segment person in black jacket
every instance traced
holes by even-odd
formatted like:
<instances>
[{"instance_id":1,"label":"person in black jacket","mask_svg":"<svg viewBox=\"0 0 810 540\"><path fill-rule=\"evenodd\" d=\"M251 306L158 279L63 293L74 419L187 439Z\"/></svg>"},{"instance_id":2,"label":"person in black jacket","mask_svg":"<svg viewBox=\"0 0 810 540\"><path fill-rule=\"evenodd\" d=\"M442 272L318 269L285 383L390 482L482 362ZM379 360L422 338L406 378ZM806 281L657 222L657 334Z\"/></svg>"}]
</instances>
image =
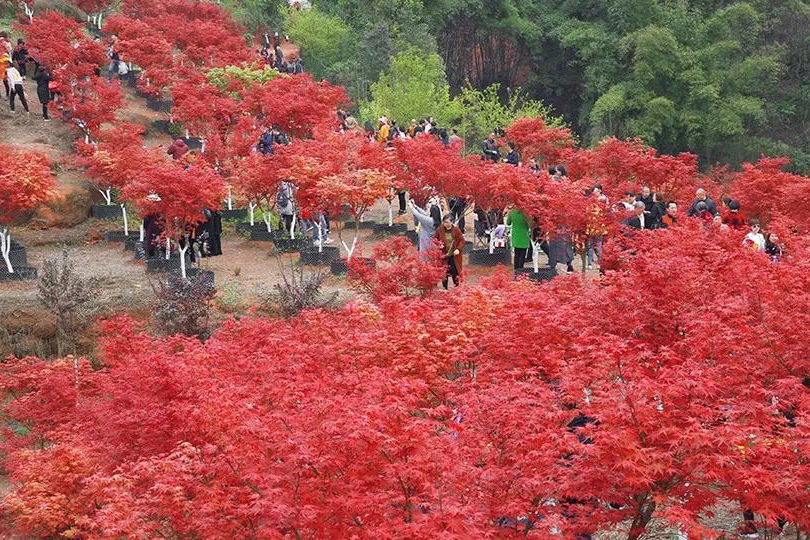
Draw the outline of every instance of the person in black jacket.
<instances>
[{"instance_id":1,"label":"person in black jacket","mask_svg":"<svg viewBox=\"0 0 810 540\"><path fill-rule=\"evenodd\" d=\"M506 163L516 166L520 166L520 157L517 150L516 145L513 141L508 142L509 152L506 158Z\"/></svg>"},{"instance_id":2,"label":"person in black jacket","mask_svg":"<svg viewBox=\"0 0 810 540\"><path fill-rule=\"evenodd\" d=\"M28 59L28 51L23 39L18 39L17 45L12 52L12 62L16 63L19 72L23 79L25 78L27 69L26 67Z\"/></svg>"},{"instance_id":3,"label":"person in black jacket","mask_svg":"<svg viewBox=\"0 0 810 540\"><path fill-rule=\"evenodd\" d=\"M44 121L49 121L48 109L48 105L51 100L51 94L49 86L52 79L50 71L45 67L39 64L36 69L33 77L37 84L37 95L42 107L42 113Z\"/></svg>"},{"instance_id":4,"label":"person in black jacket","mask_svg":"<svg viewBox=\"0 0 810 540\"><path fill-rule=\"evenodd\" d=\"M500 153L498 145L494 133L490 133L489 137L484 141L483 146L483 154L484 158L496 162L500 161Z\"/></svg>"},{"instance_id":5,"label":"person in black jacket","mask_svg":"<svg viewBox=\"0 0 810 540\"><path fill-rule=\"evenodd\" d=\"M718 214L716 204L712 199L708 197L706 192L703 188L699 188L696 192L696 198L687 212L687 216L692 217L697 216L699 213L696 206L701 202L705 202L707 211L713 216Z\"/></svg>"},{"instance_id":6,"label":"person in black jacket","mask_svg":"<svg viewBox=\"0 0 810 540\"><path fill-rule=\"evenodd\" d=\"M653 228L650 217L646 215L644 202L639 201L634 202L634 215L625 221L625 225L631 228L640 230Z\"/></svg>"},{"instance_id":7,"label":"person in black jacket","mask_svg":"<svg viewBox=\"0 0 810 540\"><path fill-rule=\"evenodd\" d=\"M643 186L641 193L635 199L644 203L646 212L652 212L653 207L654 203L654 198L650 188L647 186Z\"/></svg>"}]
</instances>

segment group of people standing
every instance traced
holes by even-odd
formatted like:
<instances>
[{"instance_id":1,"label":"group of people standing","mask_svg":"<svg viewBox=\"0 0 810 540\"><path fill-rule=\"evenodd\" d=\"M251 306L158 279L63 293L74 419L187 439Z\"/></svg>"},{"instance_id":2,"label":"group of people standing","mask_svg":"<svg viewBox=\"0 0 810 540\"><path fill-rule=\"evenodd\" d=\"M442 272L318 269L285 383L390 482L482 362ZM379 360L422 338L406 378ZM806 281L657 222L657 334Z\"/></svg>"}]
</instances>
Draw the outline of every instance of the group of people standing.
<instances>
[{"instance_id":1,"label":"group of people standing","mask_svg":"<svg viewBox=\"0 0 810 540\"><path fill-rule=\"evenodd\" d=\"M0 32L0 77L3 81L6 99L9 99L10 111L15 112L15 103L18 99L26 114L31 114L24 85L25 79L28 73L28 63L33 61L34 67L32 79L36 82L36 92L42 107L42 118L47 122L49 118L48 104L52 101L52 90L53 78L49 69L30 56L24 40L18 39L16 48L11 42L6 32Z\"/></svg>"},{"instance_id":2,"label":"group of people standing","mask_svg":"<svg viewBox=\"0 0 810 540\"><path fill-rule=\"evenodd\" d=\"M291 60L286 60L281 45L281 40L277 31L273 37L272 48L269 37L265 34L263 47L259 51L259 55L264 63L273 67L278 71L282 73L295 74L300 74L304 72L303 60L301 59L300 55Z\"/></svg>"}]
</instances>

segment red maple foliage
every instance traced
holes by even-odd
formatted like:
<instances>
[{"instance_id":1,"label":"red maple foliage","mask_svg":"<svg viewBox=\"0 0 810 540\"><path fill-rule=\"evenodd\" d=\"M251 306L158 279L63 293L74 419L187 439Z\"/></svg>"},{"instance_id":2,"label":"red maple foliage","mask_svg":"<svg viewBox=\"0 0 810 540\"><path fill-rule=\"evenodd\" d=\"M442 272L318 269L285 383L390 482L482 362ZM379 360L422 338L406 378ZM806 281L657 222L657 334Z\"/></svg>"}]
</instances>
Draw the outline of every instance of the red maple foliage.
<instances>
[{"instance_id":1,"label":"red maple foliage","mask_svg":"<svg viewBox=\"0 0 810 540\"><path fill-rule=\"evenodd\" d=\"M181 253L181 270L185 278L184 254L188 248L188 242L181 248L180 241L198 224L205 221L204 210L220 208L227 187L220 176L203 162L198 160L189 164L182 164L175 162L164 162L147 167L123 188L122 197L136 206L142 215L154 214L162 217L167 238L174 241Z\"/></svg>"},{"instance_id":2,"label":"red maple foliage","mask_svg":"<svg viewBox=\"0 0 810 540\"><path fill-rule=\"evenodd\" d=\"M442 195L451 195L458 194L468 183L468 175L472 174L473 164L471 160L466 159L461 155L457 146L445 146L435 137L423 135L410 140L397 141L395 148L397 158L402 164L404 171L402 184L408 190L410 197L420 205L424 205L431 197ZM463 193L465 197L469 194Z\"/></svg>"},{"instance_id":3,"label":"red maple foliage","mask_svg":"<svg viewBox=\"0 0 810 540\"><path fill-rule=\"evenodd\" d=\"M13 268L9 256L11 248L11 239L8 228L21 214L37 207L52 197L55 181L49 159L41 152L29 151L6 145L0 145L0 155L4 156L0 161L0 226L0 254L5 262L8 273L13 273Z\"/></svg>"},{"instance_id":4,"label":"red maple foliage","mask_svg":"<svg viewBox=\"0 0 810 540\"><path fill-rule=\"evenodd\" d=\"M348 259L352 258L356 248L361 218L378 200L386 195L392 183L391 177L376 169L357 169L328 176L320 180L315 187L316 195L322 206L329 215L337 215L344 211L349 213L353 219L354 223L355 234L350 246L343 242ZM341 235L341 228L337 231Z\"/></svg>"},{"instance_id":5,"label":"red maple foliage","mask_svg":"<svg viewBox=\"0 0 810 540\"><path fill-rule=\"evenodd\" d=\"M393 237L375 246L372 255L373 265L362 259L353 259L349 260L350 278L350 285L376 302L382 302L386 300L417 297L424 298L429 295L446 275L446 265L438 249L427 257L421 255L407 238Z\"/></svg>"},{"instance_id":6,"label":"red maple foliage","mask_svg":"<svg viewBox=\"0 0 810 540\"><path fill-rule=\"evenodd\" d=\"M767 257L741 248L737 237L695 224L636 236L639 243L620 268L597 281L570 276L540 287L501 276L451 294L390 301L395 295L420 293L412 275L378 279L376 305L355 302L339 312L309 311L289 321L246 318L228 323L205 343L182 337L154 338L138 332L130 319L112 321L100 350L104 369L93 370L85 360L48 363L25 360L4 362L0 386L10 394L5 414L30 429L24 434L6 432L4 462L13 486L3 502L9 535L148 536L158 534L243 537L477 537L560 536L565 539L619 525L630 540L639 538L654 517L699 538L718 535L700 518L719 501L737 501L772 520L780 516L806 529L810 470L802 456L810 449L810 395L806 389L808 342L792 337L810 321L810 269L806 260L774 265ZM419 256L400 239L374 256L382 271L411 266L402 262L386 268L386 257Z\"/></svg>"},{"instance_id":7,"label":"red maple foliage","mask_svg":"<svg viewBox=\"0 0 810 540\"><path fill-rule=\"evenodd\" d=\"M558 164L563 162L565 158L576 145L570 129L562 127L550 128L542 118L520 118L505 129L505 138L510 141L515 142L524 161L531 159L537 159L539 164Z\"/></svg>"},{"instance_id":8,"label":"red maple foliage","mask_svg":"<svg viewBox=\"0 0 810 540\"><path fill-rule=\"evenodd\" d=\"M744 163L741 172L732 174L730 178L731 184L729 194L741 203L741 211L746 218L757 218L766 226L774 217L788 218L798 230L804 233L810 231L810 206L807 201L810 194L810 179L783 171L784 167L790 162L784 158L762 158L756 164Z\"/></svg>"},{"instance_id":9,"label":"red maple foliage","mask_svg":"<svg viewBox=\"0 0 810 540\"><path fill-rule=\"evenodd\" d=\"M254 115L261 115L265 126L277 125L282 132L297 137L311 137L317 133L333 131L338 125L337 109L351 104L344 87L333 86L324 81L316 82L307 74L293 76L282 75L260 85L255 85L249 88L243 98L242 109Z\"/></svg>"},{"instance_id":10,"label":"red maple foliage","mask_svg":"<svg viewBox=\"0 0 810 540\"><path fill-rule=\"evenodd\" d=\"M653 192L661 193L665 200L689 201L699 186L713 192L715 187L708 178L699 175L697 165L697 156L685 152L676 156L658 155L655 149L645 146L641 140L621 140L613 138L607 138L599 143L595 149L582 149L568 154L567 159L568 174L572 179L593 185L601 184L604 192L613 200L621 198L626 191L640 192L642 186L649 186Z\"/></svg>"}]
</instances>

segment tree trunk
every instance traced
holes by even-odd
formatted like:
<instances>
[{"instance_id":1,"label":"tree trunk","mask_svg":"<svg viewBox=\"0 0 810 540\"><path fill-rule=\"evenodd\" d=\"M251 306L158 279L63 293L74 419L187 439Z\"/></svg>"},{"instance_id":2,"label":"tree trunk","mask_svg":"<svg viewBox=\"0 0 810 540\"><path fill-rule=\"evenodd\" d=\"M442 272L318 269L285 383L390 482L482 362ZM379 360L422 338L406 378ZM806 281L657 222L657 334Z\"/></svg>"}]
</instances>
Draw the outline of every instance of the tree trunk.
<instances>
[{"instance_id":1,"label":"tree trunk","mask_svg":"<svg viewBox=\"0 0 810 540\"><path fill-rule=\"evenodd\" d=\"M142 221L139 228L139 241L142 242L144 241L145 235L145 231L144 226Z\"/></svg>"},{"instance_id":2,"label":"tree trunk","mask_svg":"<svg viewBox=\"0 0 810 540\"><path fill-rule=\"evenodd\" d=\"M104 190L99 189L98 191L101 193L104 198L107 205L111 205L111 187L110 189L109 187Z\"/></svg>"},{"instance_id":3,"label":"tree trunk","mask_svg":"<svg viewBox=\"0 0 810 540\"><path fill-rule=\"evenodd\" d=\"M645 532L648 524L656 507L656 504L648 494L644 494L639 502L636 511L627 540L638 540Z\"/></svg>"},{"instance_id":4,"label":"tree trunk","mask_svg":"<svg viewBox=\"0 0 810 540\"><path fill-rule=\"evenodd\" d=\"M129 236L128 222L128 218L126 209L125 204L121 204L120 206L121 206L123 216L124 232L125 236Z\"/></svg>"},{"instance_id":5,"label":"tree trunk","mask_svg":"<svg viewBox=\"0 0 810 540\"><path fill-rule=\"evenodd\" d=\"M170 239L167 235L166 240L166 252L165 259L168 260L170 259L171 251L171 244Z\"/></svg>"},{"instance_id":6,"label":"tree trunk","mask_svg":"<svg viewBox=\"0 0 810 540\"><path fill-rule=\"evenodd\" d=\"M248 207L249 215L249 220L251 227L253 227L255 223L255 216L254 211L256 207L257 206L253 203L249 203Z\"/></svg>"},{"instance_id":7,"label":"tree trunk","mask_svg":"<svg viewBox=\"0 0 810 540\"><path fill-rule=\"evenodd\" d=\"M295 238L295 231L297 220L297 213L294 213L290 229L290 236L293 241Z\"/></svg>"},{"instance_id":8,"label":"tree trunk","mask_svg":"<svg viewBox=\"0 0 810 540\"><path fill-rule=\"evenodd\" d=\"M539 273L539 254L540 250L538 245L540 244L531 239L532 253L532 257L533 269L534 273Z\"/></svg>"},{"instance_id":9,"label":"tree trunk","mask_svg":"<svg viewBox=\"0 0 810 540\"><path fill-rule=\"evenodd\" d=\"M495 232L494 228L490 228L489 237L489 253L492 254L494 253L494 238Z\"/></svg>"},{"instance_id":10,"label":"tree trunk","mask_svg":"<svg viewBox=\"0 0 810 540\"><path fill-rule=\"evenodd\" d=\"M343 245L347 252L347 261L351 260L354 251L356 247L357 240L357 236L356 234L352 242L351 247L348 247L345 242L341 241Z\"/></svg>"},{"instance_id":11,"label":"tree trunk","mask_svg":"<svg viewBox=\"0 0 810 540\"><path fill-rule=\"evenodd\" d=\"M184 280L187 276L186 272L185 254L189 247L189 242L188 235L185 236L185 241L183 246L179 248L180 256L180 263L181 275Z\"/></svg>"},{"instance_id":12,"label":"tree trunk","mask_svg":"<svg viewBox=\"0 0 810 540\"><path fill-rule=\"evenodd\" d=\"M7 228L0 232L0 252L2 252L2 257L6 264L8 273L14 273L10 260L11 237Z\"/></svg>"},{"instance_id":13,"label":"tree trunk","mask_svg":"<svg viewBox=\"0 0 810 540\"><path fill-rule=\"evenodd\" d=\"M388 204L388 224L390 228L393 224L393 209L392 202L387 200Z\"/></svg>"},{"instance_id":14,"label":"tree trunk","mask_svg":"<svg viewBox=\"0 0 810 540\"><path fill-rule=\"evenodd\" d=\"M266 224L267 232L272 232L272 227L270 217L270 213L268 212L263 212L263 220Z\"/></svg>"},{"instance_id":15,"label":"tree trunk","mask_svg":"<svg viewBox=\"0 0 810 540\"><path fill-rule=\"evenodd\" d=\"M232 210L232 190L231 186L228 186L228 196L226 200L227 200L227 208L228 210Z\"/></svg>"}]
</instances>

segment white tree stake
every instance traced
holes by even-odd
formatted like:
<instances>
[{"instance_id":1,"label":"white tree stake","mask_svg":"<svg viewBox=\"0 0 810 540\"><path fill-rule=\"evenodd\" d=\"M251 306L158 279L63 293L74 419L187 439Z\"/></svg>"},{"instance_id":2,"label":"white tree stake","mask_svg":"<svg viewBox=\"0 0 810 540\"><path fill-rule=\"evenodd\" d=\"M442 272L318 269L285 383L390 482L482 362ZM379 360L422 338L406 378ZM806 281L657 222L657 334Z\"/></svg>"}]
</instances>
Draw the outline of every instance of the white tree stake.
<instances>
[{"instance_id":1,"label":"white tree stake","mask_svg":"<svg viewBox=\"0 0 810 540\"><path fill-rule=\"evenodd\" d=\"M8 273L14 273L10 260L11 237L7 228L0 232L0 251L5 262L7 267Z\"/></svg>"},{"instance_id":2,"label":"white tree stake","mask_svg":"<svg viewBox=\"0 0 810 540\"><path fill-rule=\"evenodd\" d=\"M141 242L143 242L145 237L145 231L144 226L142 221L139 228L139 235L140 233L139 240Z\"/></svg>"},{"instance_id":3,"label":"white tree stake","mask_svg":"<svg viewBox=\"0 0 810 540\"><path fill-rule=\"evenodd\" d=\"M290 235L292 240L296 239L295 238L295 231L297 219L297 215L295 212L293 215L292 223L290 229Z\"/></svg>"},{"instance_id":4,"label":"white tree stake","mask_svg":"<svg viewBox=\"0 0 810 540\"><path fill-rule=\"evenodd\" d=\"M201 138L201 146L200 153L205 153L205 147L206 143L205 138Z\"/></svg>"},{"instance_id":5,"label":"white tree stake","mask_svg":"<svg viewBox=\"0 0 810 540\"><path fill-rule=\"evenodd\" d=\"M268 233L272 232L270 214L269 210L268 212L263 212L262 216L264 221L266 225L267 231Z\"/></svg>"},{"instance_id":6,"label":"white tree stake","mask_svg":"<svg viewBox=\"0 0 810 540\"><path fill-rule=\"evenodd\" d=\"M490 236L489 243L489 253L492 254L494 253L494 246L495 228L492 228L489 232L489 238Z\"/></svg>"},{"instance_id":7,"label":"white tree stake","mask_svg":"<svg viewBox=\"0 0 810 540\"><path fill-rule=\"evenodd\" d=\"M125 204L121 204L122 214L123 214L124 232L125 236L129 237L128 218L126 209Z\"/></svg>"},{"instance_id":8,"label":"white tree stake","mask_svg":"<svg viewBox=\"0 0 810 540\"><path fill-rule=\"evenodd\" d=\"M170 259L171 251L171 246L170 239L167 235L166 240L166 252L165 259L168 260Z\"/></svg>"},{"instance_id":9,"label":"white tree stake","mask_svg":"<svg viewBox=\"0 0 810 540\"><path fill-rule=\"evenodd\" d=\"M388 203L388 226L392 228L393 222L393 207L391 201L387 201Z\"/></svg>"},{"instance_id":10,"label":"white tree stake","mask_svg":"<svg viewBox=\"0 0 810 540\"><path fill-rule=\"evenodd\" d=\"M232 206L232 188L233 187L229 186L228 187L227 207L229 211L233 209Z\"/></svg>"},{"instance_id":11,"label":"white tree stake","mask_svg":"<svg viewBox=\"0 0 810 540\"><path fill-rule=\"evenodd\" d=\"M539 273L539 264L538 260L539 256L539 243L532 240L531 243L532 247L533 261L533 269L534 273Z\"/></svg>"}]
</instances>

